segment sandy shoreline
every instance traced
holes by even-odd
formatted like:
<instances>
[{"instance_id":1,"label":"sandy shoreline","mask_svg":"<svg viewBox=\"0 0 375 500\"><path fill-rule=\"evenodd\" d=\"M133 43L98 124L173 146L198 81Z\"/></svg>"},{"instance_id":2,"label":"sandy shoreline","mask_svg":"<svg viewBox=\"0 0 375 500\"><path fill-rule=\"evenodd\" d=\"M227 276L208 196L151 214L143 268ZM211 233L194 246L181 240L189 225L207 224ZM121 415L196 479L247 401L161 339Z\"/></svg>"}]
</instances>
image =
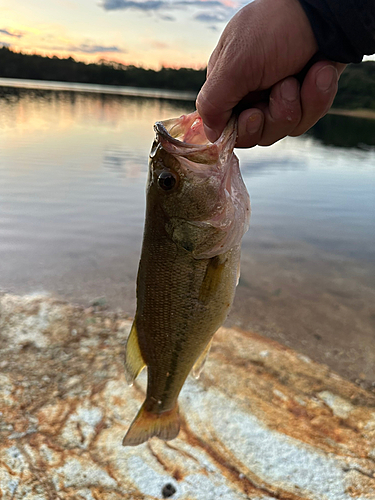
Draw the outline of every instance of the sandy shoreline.
<instances>
[{"instance_id":1,"label":"sandy shoreline","mask_svg":"<svg viewBox=\"0 0 375 500\"><path fill-rule=\"evenodd\" d=\"M375 498L374 462L375 454L375 394L359 387L305 356L250 331L222 328L217 332L209 358L199 380L188 377L180 396L181 431L177 439L167 443L155 438L145 444L132 448L120 446L123 436L145 397L146 376L144 371L133 387L128 387L124 378L123 351L131 324L126 315L107 311L99 307L83 308L42 296L24 296L0 295L0 412L0 497L5 500L96 499L107 500L172 498L182 500L214 500L218 498L235 500L308 499L346 500Z\"/></svg>"}]
</instances>

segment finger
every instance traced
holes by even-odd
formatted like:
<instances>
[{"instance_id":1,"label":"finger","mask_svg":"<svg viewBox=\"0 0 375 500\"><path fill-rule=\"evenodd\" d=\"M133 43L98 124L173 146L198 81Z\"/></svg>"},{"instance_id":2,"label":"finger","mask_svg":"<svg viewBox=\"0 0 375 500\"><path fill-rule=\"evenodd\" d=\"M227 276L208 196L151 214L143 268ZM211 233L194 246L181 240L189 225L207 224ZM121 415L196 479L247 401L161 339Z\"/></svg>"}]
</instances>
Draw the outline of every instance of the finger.
<instances>
[{"instance_id":1,"label":"finger","mask_svg":"<svg viewBox=\"0 0 375 500\"><path fill-rule=\"evenodd\" d=\"M300 88L299 83L295 77L289 77L274 85L271 92L268 106L264 110L264 124L261 136L259 140L258 145L267 146L272 144L291 133L301 120L302 113L300 101Z\"/></svg>"},{"instance_id":2,"label":"finger","mask_svg":"<svg viewBox=\"0 0 375 500\"><path fill-rule=\"evenodd\" d=\"M219 47L219 44L218 44L215 48L210 57L207 66L207 78L210 75L219 57L221 49L221 43Z\"/></svg>"},{"instance_id":3,"label":"finger","mask_svg":"<svg viewBox=\"0 0 375 500\"><path fill-rule=\"evenodd\" d=\"M264 115L261 109L255 108L244 110L239 116L238 121L238 135L235 147L240 148L250 148L258 144L262 134L264 121Z\"/></svg>"},{"instance_id":4,"label":"finger","mask_svg":"<svg viewBox=\"0 0 375 500\"><path fill-rule=\"evenodd\" d=\"M232 113L233 109L241 99L242 95L248 93L243 91L242 94L238 91L238 86L235 85L236 75L231 71L225 72L216 65L212 71L198 94L196 102L196 108L204 123L204 128L207 138L212 142L216 141L221 134Z\"/></svg>"},{"instance_id":5,"label":"finger","mask_svg":"<svg viewBox=\"0 0 375 500\"><path fill-rule=\"evenodd\" d=\"M319 119L325 115L330 108L336 95L339 76L345 68L345 64L336 63L329 61L319 61L312 66L304 79L301 90L301 94L302 116L300 121L293 131L289 135L294 136L298 136L304 133L316 123Z\"/></svg>"},{"instance_id":6,"label":"finger","mask_svg":"<svg viewBox=\"0 0 375 500\"><path fill-rule=\"evenodd\" d=\"M215 141L221 134L232 113L233 109L248 92L257 89L257 85L253 86L254 75L262 74L261 68L254 72L251 68L259 66L255 57L250 59L250 63L246 62L252 47L253 31L250 31L251 36L246 36L246 29L249 30L249 18L252 7L246 6L239 11L227 25L209 61L206 80L197 97L196 106L198 112L202 118L206 134L209 140ZM246 50L246 46L250 46L250 50Z\"/></svg>"},{"instance_id":7,"label":"finger","mask_svg":"<svg viewBox=\"0 0 375 500\"><path fill-rule=\"evenodd\" d=\"M215 142L222 132L231 114L232 110L230 103L225 110L219 107L217 102L211 100L216 98L215 90L217 86L216 82L217 78L212 74L219 59L222 45L219 40L219 44L215 48L210 57L208 62L206 76L206 81L199 93L196 100L196 108L203 120L204 129L207 137L211 142ZM219 80L225 83L225 78ZM220 68L216 68L217 72L220 72Z\"/></svg>"}]
</instances>

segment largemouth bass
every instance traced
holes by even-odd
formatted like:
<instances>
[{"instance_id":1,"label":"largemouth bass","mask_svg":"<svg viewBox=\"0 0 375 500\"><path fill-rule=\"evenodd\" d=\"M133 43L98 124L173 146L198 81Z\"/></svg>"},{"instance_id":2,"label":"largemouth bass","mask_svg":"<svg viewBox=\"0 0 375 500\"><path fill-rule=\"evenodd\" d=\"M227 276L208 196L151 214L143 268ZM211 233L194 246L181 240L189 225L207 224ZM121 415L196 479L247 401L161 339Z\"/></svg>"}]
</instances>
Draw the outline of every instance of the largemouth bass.
<instances>
[{"instance_id":1,"label":"largemouth bass","mask_svg":"<svg viewBox=\"0 0 375 500\"><path fill-rule=\"evenodd\" d=\"M224 321L232 304L239 275L240 247L242 237L248 228L250 213L249 197L241 176L238 159L233 152L237 131L237 121L233 117L216 143L210 143L204 133L202 121L197 112L155 124L156 137L150 155L146 213L143 242L137 280L137 307L134 322L127 342L125 363L128 382L132 383L144 367L148 368L147 396L144 403L131 425L123 441L123 445L137 445L154 436L167 440L176 438L180 426L177 399L185 380L194 366L195 374L199 373L207 356L213 335Z\"/></svg>"}]
</instances>

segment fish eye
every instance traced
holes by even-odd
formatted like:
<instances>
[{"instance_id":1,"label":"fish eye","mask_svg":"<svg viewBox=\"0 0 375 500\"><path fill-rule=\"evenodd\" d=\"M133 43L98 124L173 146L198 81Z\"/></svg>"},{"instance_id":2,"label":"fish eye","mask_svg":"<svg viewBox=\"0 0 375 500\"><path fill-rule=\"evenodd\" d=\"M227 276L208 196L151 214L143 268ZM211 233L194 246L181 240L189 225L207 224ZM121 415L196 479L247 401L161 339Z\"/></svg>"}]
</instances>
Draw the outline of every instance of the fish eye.
<instances>
[{"instance_id":1,"label":"fish eye","mask_svg":"<svg viewBox=\"0 0 375 500\"><path fill-rule=\"evenodd\" d=\"M158 184L160 188L166 191L173 189L176 184L177 180L175 175L171 172L167 171L162 171L158 177Z\"/></svg>"}]
</instances>

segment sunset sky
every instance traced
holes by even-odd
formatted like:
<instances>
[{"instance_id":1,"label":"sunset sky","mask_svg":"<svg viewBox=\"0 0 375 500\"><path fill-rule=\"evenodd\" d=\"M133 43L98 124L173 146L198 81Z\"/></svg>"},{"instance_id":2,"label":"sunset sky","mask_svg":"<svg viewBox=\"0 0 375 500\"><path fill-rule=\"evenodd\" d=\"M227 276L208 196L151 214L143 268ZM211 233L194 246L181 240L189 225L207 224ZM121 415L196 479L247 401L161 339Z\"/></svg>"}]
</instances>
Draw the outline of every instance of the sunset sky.
<instances>
[{"instance_id":1,"label":"sunset sky","mask_svg":"<svg viewBox=\"0 0 375 500\"><path fill-rule=\"evenodd\" d=\"M78 60L89 61L96 61L102 58L127 64L141 65L146 67L159 68L163 65L177 67L184 66L198 68L205 67L208 57L215 46L226 23L246 1L224 0L81 0L20 0L8 1L0 0L1 11L0 34L0 44L10 46L17 50L64 57L71 55Z\"/></svg>"},{"instance_id":2,"label":"sunset sky","mask_svg":"<svg viewBox=\"0 0 375 500\"><path fill-rule=\"evenodd\" d=\"M226 23L249 0L77 0L0 0L1 13L0 30L0 45L5 45L24 52L65 57L72 55L75 59L88 62L103 59L158 69L162 66L202 68L206 66L209 57Z\"/></svg>"}]
</instances>

